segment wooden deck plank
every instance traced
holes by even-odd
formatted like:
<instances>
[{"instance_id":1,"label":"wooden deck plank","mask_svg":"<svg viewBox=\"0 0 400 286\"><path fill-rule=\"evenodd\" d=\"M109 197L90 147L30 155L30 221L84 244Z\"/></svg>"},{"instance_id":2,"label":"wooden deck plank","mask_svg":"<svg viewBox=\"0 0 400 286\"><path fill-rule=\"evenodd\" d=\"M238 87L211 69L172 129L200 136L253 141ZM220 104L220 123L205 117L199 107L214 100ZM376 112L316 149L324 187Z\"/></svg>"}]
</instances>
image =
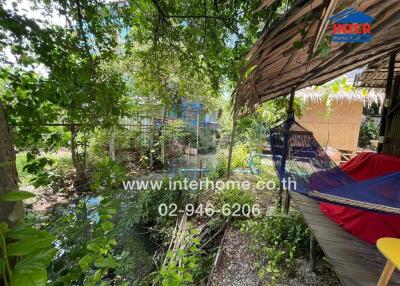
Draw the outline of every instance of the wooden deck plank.
<instances>
[{"instance_id":1,"label":"wooden deck plank","mask_svg":"<svg viewBox=\"0 0 400 286\"><path fill-rule=\"evenodd\" d=\"M343 285L356 286L372 286L376 284L383 269L386 260L377 250L375 246L367 243L353 236L324 215L319 208L319 203L309 198L296 193L290 192L290 195L297 209L303 216L311 231L321 247L335 271L338 275ZM400 282L400 273L395 272L389 285L398 285Z\"/></svg>"}]
</instances>

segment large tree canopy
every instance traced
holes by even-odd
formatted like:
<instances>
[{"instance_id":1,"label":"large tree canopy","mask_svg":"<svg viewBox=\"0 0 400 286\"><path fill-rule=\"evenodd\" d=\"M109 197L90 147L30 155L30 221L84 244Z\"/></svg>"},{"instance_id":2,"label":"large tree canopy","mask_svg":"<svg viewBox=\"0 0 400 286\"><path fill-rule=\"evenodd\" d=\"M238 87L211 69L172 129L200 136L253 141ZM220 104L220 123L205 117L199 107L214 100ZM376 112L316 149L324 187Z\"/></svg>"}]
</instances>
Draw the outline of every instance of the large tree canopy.
<instances>
[{"instance_id":1,"label":"large tree canopy","mask_svg":"<svg viewBox=\"0 0 400 286\"><path fill-rule=\"evenodd\" d=\"M35 148L37 142L57 143L57 136L52 136L49 125L62 123L71 133L71 148L73 155L78 151L77 140L79 133L87 134L99 126L110 128L118 123L118 119L129 111L129 102L160 104L168 107L184 98L202 98L206 102L213 102L210 98L216 97L237 81L243 57L251 45L295 0L276 1L266 9L255 11L261 0L243 1L182 1L135 0L117 1L77 0L47 0L12 2L0 0L0 35L1 83L0 98L4 103L8 121L13 127L17 146ZM74 163L80 158L76 153Z\"/></svg>"},{"instance_id":2,"label":"large tree canopy","mask_svg":"<svg viewBox=\"0 0 400 286\"><path fill-rule=\"evenodd\" d=\"M238 72L242 64L243 56L262 31L267 28L292 4L293 0L277 1L267 9L262 9L254 13L261 1L160 1L156 0L108 1L57 0L53 1L23 1L24 4L31 4L28 8L43 14L40 19L26 16L18 3L8 4L3 0L0 8L1 46L3 62L2 66L35 67L43 65L48 73L45 77L47 81L55 82L57 86L50 95L57 95L60 105L70 105L74 108L89 100L84 95L91 94L102 106L101 97L110 97L105 86L121 94L121 84L109 70L105 73L104 66L117 59L128 61L132 65L137 81L165 99L167 93L177 87L176 82L181 80L179 90L187 89L195 82L203 82L218 92L226 80L234 81L238 79ZM15 61L10 63L4 55L5 51L14 55ZM105 96L99 96L102 91L106 92ZM70 116L75 117L70 109ZM117 90L111 87L116 84ZM60 17L56 22L54 17ZM75 94L79 99L74 98Z\"/></svg>"}]
</instances>

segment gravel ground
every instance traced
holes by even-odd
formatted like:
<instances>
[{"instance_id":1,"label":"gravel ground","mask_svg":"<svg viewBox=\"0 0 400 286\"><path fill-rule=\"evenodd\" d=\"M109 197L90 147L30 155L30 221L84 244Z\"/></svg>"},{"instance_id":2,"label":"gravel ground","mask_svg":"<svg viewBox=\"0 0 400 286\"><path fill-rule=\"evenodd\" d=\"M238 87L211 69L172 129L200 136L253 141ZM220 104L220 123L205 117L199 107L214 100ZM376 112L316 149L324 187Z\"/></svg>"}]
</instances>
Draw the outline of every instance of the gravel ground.
<instances>
[{"instance_id":1,"label":"gravel ground","mask_svg":"<svg viewBox=\"0 0 400 286\"><path fill-rule=\"evenodd\" d=\"M219 264L214 273L211 285L215 286L220 285L242 286L243 285L262 285L257 273L256 265L257 257L250 251L249 246L251 242L249 235L245 234L234 228L230 227L228 230L224 240L223 249Z\"/></svg>"},{"instance_id":2,"label":"gravel ground","mask_svg":"<svg viewBox=\"0 0 400 286\"><path fill-rule=\"evenodd\" d=\"M310 271L308 261L304 259L297 259L296 261L295 272L291 276L275 286L297 286L301 285L310 286L318 286L322 285L327 286L337 286L341 285L341 284L337 276L326 261L322 260L318 261L317 263L315 272Z\"/></svg>"},{"instance_id":3,"label":"gravel ground","mask_svg":"<svg viewBox=\"0 0 400 286\"><path fill-rule=\"evenodd\" d=\"M219 264L214 273L211 285L216 286L255 286L267 285L268 276L263 282L259 278L256 266L257 262L257 258L250 248L251 240L250 236L233 227L230 227L225 238L223 245L223 249ZM315 273L309 270L308 260L304 259L297 259L294 272L275 286L318 286L322 285L327 286L337 286L341 285L338 278L327 262L321 259L317 264Z\"/></svg>"}]
</instances>

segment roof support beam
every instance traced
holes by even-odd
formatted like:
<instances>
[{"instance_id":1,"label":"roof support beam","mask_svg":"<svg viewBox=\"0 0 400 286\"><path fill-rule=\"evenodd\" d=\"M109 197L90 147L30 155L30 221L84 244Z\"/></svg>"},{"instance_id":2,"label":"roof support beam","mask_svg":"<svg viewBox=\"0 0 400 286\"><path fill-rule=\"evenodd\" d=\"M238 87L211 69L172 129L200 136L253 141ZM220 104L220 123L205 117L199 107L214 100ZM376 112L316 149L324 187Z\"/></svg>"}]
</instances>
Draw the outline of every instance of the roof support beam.
<instances>
[{"instance_id":1,"label":"roof support beam","mask_svg":"<svg viewBox=\"0 0 400 286\"><path fill-rule=\"evenodd\" d=\"M329 24L330 18L333 14L335 10L338 0L331 0L328 6L324 11L323 15L324 15L317 32L313 46L311 51L311 55L315 54L318 48L320 43L322 40L327 28Z\"/></svg>"},{"instance_id":2,"label":"roof support beam","mask_svg":"<svg viewBox=\"0 0 400 286\"><path fill-rule=\"evenodd\" d=\"M389 102L391 98L392 94L392 90L394 74L394 71L396 59L396 53L392 53L390 56L389 60L389 64L387 81L386 86L385 97L384 108L383 108L381 120L379 134L379 140L377 150L378 153L381 153L383 148L385 131L386 129L387 117L386 119L389 108Z\"/></svg>"},{"instance_id":3,"label":"roof support beam","mask_svg":"<svg viewBox=\"0 0 400 286\"><path fill-rule=\"evenodd\" d=\"M294 104L295 92L297 90L293 87L292 87L289 99L289 104L287 112L288 116L288 118L290 118L294 119Z\"/></svg>"}]
</instances>

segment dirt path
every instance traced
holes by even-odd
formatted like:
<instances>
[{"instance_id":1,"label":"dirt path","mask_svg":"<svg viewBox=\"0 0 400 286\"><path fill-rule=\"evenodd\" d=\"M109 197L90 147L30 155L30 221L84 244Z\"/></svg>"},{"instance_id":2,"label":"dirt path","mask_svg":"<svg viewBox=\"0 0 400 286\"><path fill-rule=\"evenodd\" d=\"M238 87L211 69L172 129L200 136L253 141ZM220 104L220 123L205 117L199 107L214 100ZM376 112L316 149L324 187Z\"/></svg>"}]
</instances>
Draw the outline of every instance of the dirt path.
<instances>
[{"instance_id":1,"label":"dirt path","mask_svg":"<svg viewBox=\"0 0 400 286\"><path fill-rule=\"evenodd\" d=\"M218 266L215 270L211 284L213 286L252 286L269 285L266 281L261 281L256 268L257 262L257 258L254 253L250 250L251 240L250 236L231 226L227 232L223 245L223 249ZM327 262L322 259L317 263L317 267L315 272L310 271L307 259L296 259L294 270L292 274L275 285L280 286L318 286L322 285L331 286L337 286L341 285L339 280Z\"/></svg>"},{"instance_id":2,"label":"dirt path","mask_svg":"<svg viewBox=\"0 0 400 286\"><path fill-rule=\"evenodd\" d=\"M231 226L228 230L223 243L223 248L220 259L219 264L215 270L212 280L211 285L216 286L224 285L237 286L253 286L262 285L257 273L256 264L257 259L254 254L250 251L249 246L251 242L248 234L245 234Z\"/></svg>"}]
</instances>

